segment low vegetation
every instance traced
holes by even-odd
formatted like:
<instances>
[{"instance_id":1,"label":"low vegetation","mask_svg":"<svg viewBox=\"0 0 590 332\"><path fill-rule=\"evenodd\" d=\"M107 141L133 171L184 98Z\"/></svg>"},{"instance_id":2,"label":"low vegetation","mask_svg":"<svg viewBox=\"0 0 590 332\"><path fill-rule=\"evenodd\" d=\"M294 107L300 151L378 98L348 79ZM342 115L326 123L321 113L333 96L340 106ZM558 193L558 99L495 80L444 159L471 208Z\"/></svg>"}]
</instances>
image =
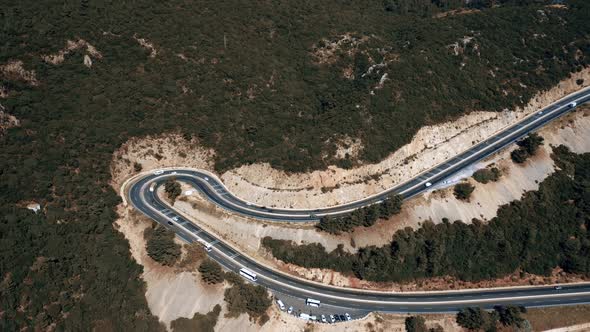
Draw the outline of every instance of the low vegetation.
<instances>
[{"instance_id":1,"label":"low vegetation","mask_svg":"<svg viewBox=\"0 0 590 332\"><path fill-rule=\"evenodd\" d=\"M496 331L501 325L505 327L511 327L520 330L530 331L531 329L530 323L522 317L522 314L526 313L526 309L523 307L509 306L496 306L493 311L489 312L477 307L473 307L461 309L457 315L456 320L461 327L471 330Z\"/></svg>"},{"instance_id":2,"label":"low vegetation","mask_svg":"<svg viewBox=\"0 0 590 332\"><path fill-rule=\"evenodd\" d=\"M260 325L265 319L267 321L266 312L273 302L267 291L263 286L247 283L240 277L233 273L227 273L225 278L233 285L225 290L224 299L227 304L228 314L231 317L236 317L243 313L247 313L252 319L259 320Z\"/></svg>"},{"instance_id":3,"label":"low vegetation","mask_svg":"<svg viewBox=\"0 0 590 332\"><path fill-rule=\"evenodd\" d=\"M544 138L536 133L531 133L525 138L517 142L517 144L519 147L511 152L511 158L515 163L520 164L524 163L529 157L534 156L539 146L543 145Z\"/></svg>"},{"instance_id":4,"label":"low vegetation","mask_svg":"<svg viewBox=\"0 0 590 332\"><path fill-rule=\"evenodd\" d=\"M317 226L320 230L336 234L343 232L350 232L357 226L370 227L379 219L386 219L400 212L402 207L403 197L399 195L391 195L380 203L364 207L353 211L344 215L334 216L323 216Z\"/></svg>"},{"instance_id":5,"label":"low vegetation","mask_svg":"<svg viewBox=\"0 0 590 332\"><path fill-rule=\"evenodd\" d=\"M473 185L468 182L463 182L454 186L453 193L456 198L460 200L468 200L473 192L475 188Z\"/></svg>"},{"instance_id":6,"label":"low vegetation","mask_svg":"<svg viewBox=\"0 0 590 332\"><path fill-rule=\"evenodd\" d=\"M472 176L474 180L480 183L485 184L498 181L502 174L500 170L496 167L492 167L491 169L484 168L484 169L477 170Z\"/></svg>"},{"instance_id":7,"label":"low vegetation","mask_svg":"<svg viewBox=\"0 0 590 332\"><path fill-rule=\"evenodd\" d=\"M216 305L211 312L205 314L195 313L192 318L181 317L171 322L170 326L173 332L191 332L195 331L204 332L213 332L221 311L221 305Z\"/></svg>"},{"instance_id":8,"label":"low vegetation","mask_svg":"<svg viewBox=\"0 0 590 332\"><path fill-rule=\"evenodd\" d=\"M151 227L147 228L144 232L144 237L147 241L146 249L149 256L156 261L163 265L172 266L176 263L181 255L181 246L174 241L175 234L159 224L153 223Z\"/></svg>"},{"instance_id":9,"label":"low vegetation","mask_svg":"<svg viewBox=\"0 0 590 332\"><path fill-rule=\"evenodd\" d=\"M449 275L468 281L498 278L513 273L518 270L534 274L547 275L557 266L568 272L590 276L590 236L586 230L590 227L588 220L590 211L590 154L572 154L564 145L553 149L553 158L559 169L541 183L538 191L527 192L522 199L500 207L496 216L486 224L474 218L470 225L457 220L452 223L445 219L439 224L427 222L417 230L407 228L396 232L390 244L382 247L371 246L360 248L356 254L347 253L340 247L328 253L321 244L297 245L290 241L278 240L267 237L261 242L277 259L305 267L333 269L365 280L405 282L423 278Z\"/></svg>"},{"instance_id":10,"label":"low vegetation","mask_svg":"<svg viewBox=\"0 0 590 332\"><path fill-rule=\"evenodd\" d=\"M174 179L170 179L165 182L165 188L164 188L168 198L172 203L174 203L177 197L181 195L182 192L180 183Z\"/></svg>"},{"instance_id":11,"label":"low vegetation","mask_svg":"<svg viewBox=\"0 0 590 332\"><path fill-rule=\"evenodd\" d=\"M200 263L198 270L201 275L201 279L208 284L217 284L223 282L224 278L224 272L221 267L218 263L210 259L205 259Z\"/></svg>"}]
</instances>

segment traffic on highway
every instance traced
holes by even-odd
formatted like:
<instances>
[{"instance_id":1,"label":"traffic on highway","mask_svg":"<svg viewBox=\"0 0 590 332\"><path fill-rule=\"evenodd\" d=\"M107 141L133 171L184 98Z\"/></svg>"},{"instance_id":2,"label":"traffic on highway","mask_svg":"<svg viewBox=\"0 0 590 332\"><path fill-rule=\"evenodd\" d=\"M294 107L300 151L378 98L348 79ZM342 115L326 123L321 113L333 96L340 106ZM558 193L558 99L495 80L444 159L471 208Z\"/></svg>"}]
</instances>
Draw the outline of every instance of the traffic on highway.
<instances>
[{"instance_id":1,"label":"traffic on highway","mask_svg":"<svg viewBox=\"0 0 590 332\"><path fill-rule=\"evenodd\" d=\"M355 209L380 202L393 193L402 195L406 199L431 189L437 184L466 167L506 147L531 132L536 130L590 100L590 89L585 89L570 95L492 136L462 153L404 183L376 195L341 205L317 209L283 209L260 206L241 199L229 192L218 177L206 171L183 169L165 169L142 175L133 180L125 190L126 197L133 206L147 216L171 229L188 242L201 242L211 258L219 263L226 269L239 274L250 282L269 288L282 303L276 302L281 310L299 313L301 318L326 322L335 322L343 317L347 320L362 316L371 311L415 313L455 312L462 308L476 306L491 308L497 305L521 305L527 307L590 303L590 284L579 284L556 286L521 287L457 291L408 293L383 292L330 286L295 277L261 264L192 222L159 198L156 190L168 179L173 177L192 186L213 203L228 211L254 218L280 222L308 222L318 220L321 216L343 214ZM289 306L282 302L282 298L289 299ZM328 311L316 310L327 306Z\"/></svg>"}]
</instances>

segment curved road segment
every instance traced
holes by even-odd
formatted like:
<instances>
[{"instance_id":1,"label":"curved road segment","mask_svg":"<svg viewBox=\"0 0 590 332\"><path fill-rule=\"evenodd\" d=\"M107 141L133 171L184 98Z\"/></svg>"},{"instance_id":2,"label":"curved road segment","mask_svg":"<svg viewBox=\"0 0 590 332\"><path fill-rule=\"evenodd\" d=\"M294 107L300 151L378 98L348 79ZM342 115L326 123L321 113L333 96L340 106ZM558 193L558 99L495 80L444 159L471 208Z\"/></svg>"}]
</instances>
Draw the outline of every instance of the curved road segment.
<instances>
[{"instance_id":1,"label":"curved road segment","mask_svg":"<svg viewBox=\"0 0 590 332\"><path fill-rule=\"evenodd\" d=\"M180 169L170 169L143 176L131 183L127 195L133 206L147 216L173 230L188 242L203 241L213 246L209 256L231 271L238 272L243 266L258 274L257 283L277 293L301 299L314 298L325 304L362 311L403 312L454 312L464 307L476 306L491 308L496 305L522 305L527 307L590 303L590 284L571 285L558 288L550 286L507 288L500 289L410 293L379 292L329 286L294 277L267 267L240 253L208 232L188 221L156 195L157 189L166 179L172 177L192 185L211 201L224 209L250 217L283 222L303 222L316 221L320 216L342 214L355 209L380 202L392 194L401 194L406 199L428 190L426 183L435 185L464 168L496 152L529 133L538 129L553 120L571 111L577 106L590 100L590 88L570 95L498 133L472 148L404 183L374 196L342 205L312 210L282 209L269 208L244 201L231 194L217 177L205 171Z\"/></svg>"}]
</instances>

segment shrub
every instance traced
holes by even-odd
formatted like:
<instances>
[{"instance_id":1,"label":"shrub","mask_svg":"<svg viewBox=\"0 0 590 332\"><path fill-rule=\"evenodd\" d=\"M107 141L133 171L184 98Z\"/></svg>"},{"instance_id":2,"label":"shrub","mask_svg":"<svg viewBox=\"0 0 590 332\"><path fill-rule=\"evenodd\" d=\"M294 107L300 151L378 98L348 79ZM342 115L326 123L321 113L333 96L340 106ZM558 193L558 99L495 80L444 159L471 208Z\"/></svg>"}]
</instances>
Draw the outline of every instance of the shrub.
<instances>
[{"instance_id":1,"label":"shrub","mask_svg":"<svg viewBox=\"0 0 590 332\"><path fill-rule=\"evenodd\" d=\"M474 186L467 182L463 182L456 185L455 184L454 191L454 195L457 199L464 200L468 200L475 188Z\"/></svg>"},{"instance_id":2,"label":"shrub","mask_svg":"<svg viewBox=\"0 0 590 332\"><path fill-rule=\"evenodd\" d=\"M178 244L174 242L175 234L159 224L155 224L155 227L147 228L144 233L144 237L147 241L147 245L146 247L148 255L153 259L161 264L168 266L173 266L181 255L181 248Z\"/></svg>"},{"instance_id":3,"label":"shrub","mask_svg":"<svg viewBox=\"0 0 590 332\"><path fill-rule=\"evenodd\" d=\"M536 133L530 133L527 137L517 142L517 145L520 147L511 152L511 159L516 163L524 163L527 159L535 154L539 146L543 145L544 138Z\"/></svg>"},{"instance_id":4,"label":"shrub","mask_svg":"<svg viewBox=\"0 0 590 332\"><path fill-rule=\"evenodd\" d=\"M405 320L405 330L408 332L427 332L428 330L426 327L424 317L420 316L410 316L412 317L407 317Z\"/></svg>"},{"instance_id":5,"label":"shrub","mask_svg":"<svg viewBox=\"0 0 590 332\"><path fill-rule=\"evenodd\" d=\"M243 313L247 313L252 318L257 319L264 315L273 302L266 289L259 285L254 285L249 283L245 283L240 277L232 273L228 273L232 276L227 276L227 280L232 283L232 287L225 290L224 299L227 304L228 314L231 317L236 317Z\"/></svg>"},{"instance_id":6,"label":"shrub","mask_svg":"<svg viewBox=\"0 0 590 332\"><path fill-rule=\"evenodd\" d=\"M404 198L400 195L391 194L383 202L358 209L344 215L332 216L323 216L317 226L320 230L336 234L340 232L350 232L356 227L360 226L369 227L373 225L379 219L386 219L400 212Z\"/></svg>"},{"instance_id":7,"label":"shrub","mask_svg":"<svg viewBox=\"0 0 590 332\"><path fill-rule=\"evenodd\" d=\"M181 317L171 322L171 327L172 331L177 332L187 332L191 331L208 332L213 332L219 316L221 309L221 305L215 305L212 311L204 315L199 313L195 313L191 319Z\"/></svg>"},{"instance_id":8,"label":"shrub","mask_svg":"<svg viewBox=\"0 0 590 332\"><path fill-rule=\"evenodd\" d=\"M490 169L481 169L476 171L473 175L473 179L480 183L486 184L491 181L495 182L499 179L501 175L501 171L498 168L494 167Z\"/></svg>"},{"instance_id":9,"label":"shrub","mask_svg":"<svg viewBox=\"0 0 590 332\"><path fill-rule=\"evenodd\" d=\"M174 179L170 179L165 182L165 192L167 193L168 197L172 203L174 203L177 197L180 196L181 192L181 187L179 182L178 182Z\"/></svg>"},{"instance_id":10,"label":"shrub","mask_svg":"<svg viewBox=\"0 0 590 332\"><path fill-rule=\"evenodd\" d=\"M476 330L481 329L490 321L489 313L478 307L468 307L460 310L456 317L456 321L460 326L472 330Z\"/></svg>"},{"instance_id":11,"label":"shrub","mask_svg":"<svg viewBox=\"0 0 590 332\"><path fill-rule=\"evenodd\" d=\"M203 260L198 269L201 275L201 279L208 284L216 284L222 282L224 279L224 273L220 265L216 262L210 259Z\"/></svg>"}]
</instances>

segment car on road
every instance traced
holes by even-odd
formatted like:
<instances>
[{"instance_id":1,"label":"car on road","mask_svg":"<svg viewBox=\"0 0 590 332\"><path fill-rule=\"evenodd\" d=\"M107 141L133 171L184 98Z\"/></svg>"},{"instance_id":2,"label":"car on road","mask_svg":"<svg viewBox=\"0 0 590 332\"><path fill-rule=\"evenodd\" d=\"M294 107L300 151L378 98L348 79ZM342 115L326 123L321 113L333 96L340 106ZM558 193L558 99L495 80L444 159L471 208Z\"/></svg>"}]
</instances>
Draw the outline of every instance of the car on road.
<instances>
[{"instance_id":1,"label":"car on road","mask_svg":"<svg viewBox=\"0 0 590 332\"><path fill-rule=\"evenodd\" d=\"M204 177L204 178L207 182L209 179L208 177Z\"/></svg>"},{"instance_id":2,"label":"car on road","mask_svg":"<svg viewBox=\"0 0 590 332\"><path fill-rule=\"evenodd\" d=\"M160 175L164 173L164 170L157 170L152 173L155 175Z\"/></svg>"},{"instance_id":3,"label":"car on road","mask_svg":"<svg viewBox=\"0 0 590 332\"><path fill-rule=\"evenodd\" d=\"M179 217L176 216L172 218L173 221L178 222L179 221Z\"/></svg>"},{"instance_id":4,"label":"car on road","mask_svg":"<svg viewBox=\"0 0 590 332\"><path fill-rule=\"evenodd\" d=\"M167 222L167 223L172 226L175 225L170 221Z\"/></svg>"},{"instance_id":5,"label":"car on road","mask_svg":"<svg viewBox=\"0 0 590 332\"><path fill-rule=\"evenodd\" d=\"M554 289L556 290L560 290L564 287L560 286L555 286Z\"/></svg>"},{"instance_id":6,"label":"car on road","mask_svg":"<svg viewBox=\"0 0 590 332\"><path fill-rule=\"evenodd\" d=\"M306 320L309 320L310 319L310 315L303 313L302 312L299 316L299 318Z\"/></svg>"},{"instance_id":7,"label":"car on road","mask_svg":"<svg viewBox=\"0 0 590 332\"><path fill-rule=\"evenodd\" d=\"M278 301L276 301L281 311L285 311L285 306L283 302L279 299L276 300Z\"/></svg>"},{"instance_id":8,"label":"car on road","mask_svg":"<svg viewBox=\"0 0 590 332\"><path fill-rule=\"evenodd\" d=\"M335 319L334 315L330 314L329 317L329 319L331 323L335 323L336 320Z\"/></svg>"},{"instance_id":9,"label":"car on road","mask_svg":"<svg viewBox=\"0 0 590 332\"><path fill-rule=\"evenodd\" d=\"M576 107L577 105L577 104L575 101L568 104L568 106L572 108Z\"/></svg>"},{"instance_id":10,"label":"car on road","mask_svg":"<svg viewBox=\"0 0 590 332\"><path fill-rule=\"evenodd\" d=\"M432 184L431 182L426 182L425 184L425 188L426 186L427 188L433 185Z\"/></svg>"},{"instance_id":11,"label":"car on road","mask_svg":"<svg viewBox=\"0 0 590 332\"><path fill-rule=\"evenodd\" d=\"M294 307L290 306L287 311L288 314L292 314L293 312L293 308Z\"/></svg>"},{"instance_id":12,"label":"car on road","mask_svg":"<svg viewBox=\"0 0 590 332\"><path fill-rule=\"evenodd\" d=\"M348 314L350 313L345 313L346 320L349 321L352 319L350 315Z\"/></svg>"},{"instance_id":13,"label":"car on road","mask_svg":"<svg viewBox=\"0 0 590 332\"><path fill-rule=\"evenodd\" d=\"M326 316L322 314L321 316L321 320L323 323L327 323L327 321Z\"/></svg>"}]
</instances>

